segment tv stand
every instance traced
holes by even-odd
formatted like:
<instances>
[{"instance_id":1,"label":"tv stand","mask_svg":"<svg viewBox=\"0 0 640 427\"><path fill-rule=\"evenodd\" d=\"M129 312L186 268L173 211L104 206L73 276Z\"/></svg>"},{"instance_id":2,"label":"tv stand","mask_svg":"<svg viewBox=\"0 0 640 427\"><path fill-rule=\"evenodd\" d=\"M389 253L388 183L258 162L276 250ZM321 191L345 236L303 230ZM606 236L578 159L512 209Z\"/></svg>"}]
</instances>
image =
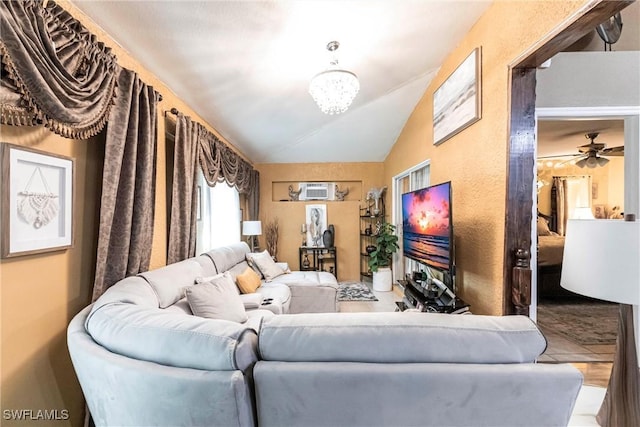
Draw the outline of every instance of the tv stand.
<instances>
[{"instance_id":1,"label":"tv stand","mask_svg":"<svg viewBox=\"0 0 640 427\"><path fill-rule=\"evenodd\" d=\"M457 298L451 289L445 282L432 278L426 278L423 280L416 280L408 275L404 282L405 288L403 301L398 306L399 311L403 311L401 304L404 304L405 309L417 309L423 312L461 314L469 311L469 305L459 298ZM450 281L451 275L445 275L443 278Z\"/></svg>"}]
</instances>

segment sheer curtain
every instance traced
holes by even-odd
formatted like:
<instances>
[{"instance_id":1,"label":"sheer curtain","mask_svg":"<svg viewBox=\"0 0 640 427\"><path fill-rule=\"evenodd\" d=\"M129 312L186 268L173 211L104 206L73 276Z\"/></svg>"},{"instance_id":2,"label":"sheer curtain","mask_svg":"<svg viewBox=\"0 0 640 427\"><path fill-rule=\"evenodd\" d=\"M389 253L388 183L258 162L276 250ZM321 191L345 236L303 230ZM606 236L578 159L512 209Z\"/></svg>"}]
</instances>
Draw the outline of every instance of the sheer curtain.
<instances>
[{"instance_id":1,"label":"sheer curtain","mask_svg":"<svg viewBox=\"0 0 640 427\"><path fill-rule=\"evenodd\" d=\"M591 208L592 204L591 195L591 176L557 176L553 178L553 189L552 193L555 193L555 203L552 203L552 215L555 215L557 231L561 236L565 236L565 231L567 220L574 217L575 209L584 207Z\"/></svg>"},{"instance_id":2,"label":"sheer curtain","mask_svg":"<svg viewBox=\"0 0 640 427\"><path fill-rule=\"evenodd\" d=\"M241 241L240 228L240 207L239 194L236 188L228 186L225 182L219 183L212 187L208 186L201 172L198 172L198 193L200 198L199 215L197 223L196 254L200 254L213 248Z\"/></svg>"}]
</instances>

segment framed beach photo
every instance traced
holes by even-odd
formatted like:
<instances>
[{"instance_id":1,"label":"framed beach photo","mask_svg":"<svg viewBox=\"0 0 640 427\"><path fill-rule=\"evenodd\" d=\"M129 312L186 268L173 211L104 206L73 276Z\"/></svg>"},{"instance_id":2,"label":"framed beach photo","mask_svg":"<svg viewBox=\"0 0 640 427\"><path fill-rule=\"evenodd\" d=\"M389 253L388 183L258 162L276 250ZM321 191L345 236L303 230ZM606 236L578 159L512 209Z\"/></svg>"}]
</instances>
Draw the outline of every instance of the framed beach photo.
<instances>
[{"instance_id":1,"label":"framed beach photo","mask_svg":"<svg viewBox=\"0 0 640 427\"><path fill-rule=\"evenodd\" d=\"M438 145L455 135L481 118L481 48L477 47L467 57L433 94L433 133L434 145Z\"/></svg>"},{"instance_id":2,"label":"framed beach photo","mask_svg":"<svg viewBox=\"0 0 640 427\"><path fill-rule=\"evenodd\" d=\"M73 246L74 159L6 143L0 143L2 171L3 170L1 190L1 219L2 225L1 254L3 258L60 250Z\"/></svg>"}]
</instances>

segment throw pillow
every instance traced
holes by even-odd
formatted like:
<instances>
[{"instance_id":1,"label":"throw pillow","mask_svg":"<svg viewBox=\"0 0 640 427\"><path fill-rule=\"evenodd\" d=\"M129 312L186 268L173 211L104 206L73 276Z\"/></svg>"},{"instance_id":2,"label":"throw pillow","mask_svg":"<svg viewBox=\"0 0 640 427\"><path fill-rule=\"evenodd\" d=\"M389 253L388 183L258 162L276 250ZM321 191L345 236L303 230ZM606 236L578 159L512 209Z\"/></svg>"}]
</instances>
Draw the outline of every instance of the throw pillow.
<instances>
[{"instance_id":1,"label":"throw pillow","mask_svg":"<svg viewBox=\"0 0 640 427\"><path fill-rule=\"evenodd\" d=\"M244 256L249 266L257 273L260 278L260 279L264 278L261 271L255 263L254 261L254 257L260 255L260 253L248 253Z\"/></svg>"},{"instance_id":2,"label":"throw pillow","mask_svg":"<svg viewBox=\"0 0 640 427\"><path fill-rule=\"evenodd\" d=\"M198 284L187 288L185 291L188 303L194 315L205 318L226 320L241 323L245 322L248 318L244 305L230 275L226 273L220 277L216 278L209 282Z\"/></svg>"},{"instance_id":3,"label":"throw pillow","mask_svg":"<svg viewBox=\"0 0 640 427\"><path fill-rule=\"evenodd\" d=\"M537 217L537 232L538 236L546 236L551 235L551 232L547 220L541 217Z\"/></svg>"},{"instance_id":4,"label":"throw pillow","mask_svg":"<svg viewBox=\"0 0 640 427\"><path fill-rule=\"evenodd\" d=\"M212 281L213 280L223 276L223 273L221 273L211 276L206 276L204 277L200 276L195 278L195 283L198 284Z\"/></svg>"},{"instance_id":5,"label":"throw pillow","mask_svg":"<svg viewBox=\"0 0 640 427\"><path fill-rule=\"evenodd\" d=\"M285 270L280 266L278 266L268 252L265 249L265 251L253 257L254 262L260 270L265 279L265 281L269 282L280 275L285 274Z\"/></svg>"},{"instance_id":6,"label":"throw pillow","mask_svg":"<svg viewBox=\"0 0 640 427\"><path fill-rule=\"evenodd\" d=\"M261 286L261 280L257 273L251 268L247 267L243 273L239 274L236 278L236 282L242 294L248 294L256 292L257 288Z\"/></svg>"}]
</instances>

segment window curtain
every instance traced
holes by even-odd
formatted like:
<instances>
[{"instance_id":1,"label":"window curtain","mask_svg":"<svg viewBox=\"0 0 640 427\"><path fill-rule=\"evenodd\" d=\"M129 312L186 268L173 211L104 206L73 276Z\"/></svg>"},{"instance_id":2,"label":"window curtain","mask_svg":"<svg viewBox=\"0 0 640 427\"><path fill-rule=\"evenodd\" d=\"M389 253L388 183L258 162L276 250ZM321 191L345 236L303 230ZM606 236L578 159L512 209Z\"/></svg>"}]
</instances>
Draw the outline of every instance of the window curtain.
<instances>
[{"instance_id":1,"label":"window curtain","mask_svg":"<svg viewBox=\"0 0 640 427\"><path fill-rule=\"evenodd\" d=\"M45 7L42 1L0 1L0 54L2 58L2 71L0 79L0 123L11 125L44 125L54 132L67 138L86 139L97 134L104 128L113 104L119 67L113 54L77 21L54 2L50 0Z\"/></svg>"},{"instance_id":2,"label":"window curtain","mask_svg":"<svg viewBox=\"0 0 640 427\"><path fill-rule=\"evenodd\" d=\"M240 193L248 194L248 207L250 219L258 219L259 211L259 172L224 143L200 124L174 110L177 116L176 128L171 208L171 217L169 222L168 263L174 263L190 257L195 256L197 237L196 206L196 164L200 164L203 176L208 186L213 186L222 181L235 188Z\"/></svg>"},{"instance_id":3,"label":"window curtain","mask_svg":"<svg viewBox=\"0 0 640 427\"><path fill-rule=\"evenodd\" d=\"M111 112L107 128L103 177L96 270L93 294L93 300L97 299L106 289L122 278L148 270L151 254L155 200L157 129L157 107L160 95L151 87L142 82L135 72L124 69L119 73L117 102Z\"/></svg>"},{"instance_id":4,"label":"window curtain","mask_svg":"<svg viewBox=\"0 0 640 427\"><path fill-rule=\"evenodd\" d=\"M575 208L580 207L591 207L591 176L555 176L553 180L552 194L554 198L552 202L552 215L556 230L559 235L564 236L568 219L573 217Z\"/></svg>"}]
</instances>

